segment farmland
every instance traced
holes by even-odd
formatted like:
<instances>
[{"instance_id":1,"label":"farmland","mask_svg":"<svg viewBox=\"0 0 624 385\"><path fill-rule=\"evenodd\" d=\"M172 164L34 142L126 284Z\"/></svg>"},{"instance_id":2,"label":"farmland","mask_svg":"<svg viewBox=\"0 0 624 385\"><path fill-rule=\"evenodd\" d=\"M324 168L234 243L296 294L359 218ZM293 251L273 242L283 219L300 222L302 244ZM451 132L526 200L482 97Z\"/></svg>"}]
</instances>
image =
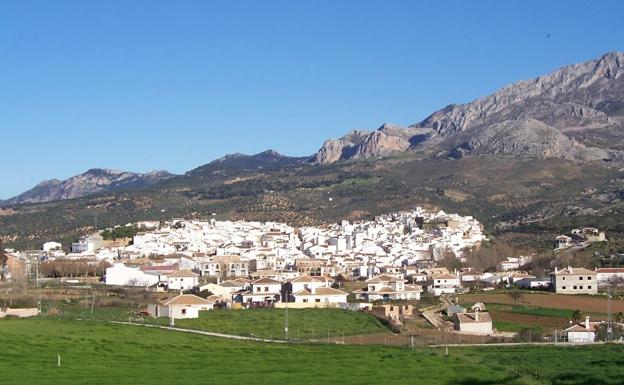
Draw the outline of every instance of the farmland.
<instances>
[{"instance_id":1,"label":"farmland","mask_svg":"<svg viewBox=\"0 0 624 385\"><path fill-rule=\"evenodd\" d=\"M318 339L335 338L344 336L377 333L390 333L389 329L376 318L361 312L355 312L337 309L312 309L288 309L289 339ZM198 319L180 319L175 321L175 327L227 334L246 336L252 336L268 339L284 339L285 313L283 309L271 308L263 309L229 310L220 310L201 312ZM69 320L81 319L105 321L127 321L131 318L138 323L169 325L169 318L139 318L134 315L130 307L116 306L101 307L95 306L92 314L89 306L84 306L57 304L55 315L43 315L42 318L51 318Z\"/></svg>"},{"instance_id":2,"label":"farmland","mask_svg":"<svg viewBox=\"0 0 624 385\"><path fill-rule=\"evenodd\" d=\"M498 293L496 294L468 294L460 297L460 302L467 305L479 301L485 303L492 317L496 329L500 331L517 332L525 328L529 328L548 333L568 327L570 318L574 310L579 309L584 315L588 315L593 319L606 319L607 301L604 297L580 295L575 296L550 294L534 294L526 293L515 303L509 295ZM612 304L614 313L624 308L624 301L614 300Z\"/></svg>"},{"instance_id":3,"label":"farmland","mask_svg":"<svg viewBox=\"0 0 624 385\"><path fill-rule=\"evenodd\" d=\"M446 358L442 349L429 348L411 349L376 346L367 347L331 345L293 344L288 345L226 340L142 327L114 325L99 322L32 319L30 320L0 320L0 344L5 347L0 365L4 384L170 384L213 384L220 383L243 384L247 383L264 384L288 383L295 384L441 384L619 384L624 371L621 359L624 349L621 345L603 345L587 347L508 347L452 348ZM61 367L57 367L57 354L61 354Z\"/></svg>"},{"instance_id":4,"label":"farmland","mask_svg":"<svg viewBox=\"0 0 624 385\"><path fill-rule=\"evenodd\" d=\"M584 312L602 314L607 312L607 299L603 296L577 295L567 295L544 293L531 294L527 292L516 302L520 304L532 307L555 309L573 310L578 309ZM469 294L458 297L462 303L472 303L479 302L501 304L515 305L514 301L509 295L502 293L491 294L483 293L477 294ZM624 300L612 300L612 308L614 312L624 311Z\"/></svg>"}]
</instances>

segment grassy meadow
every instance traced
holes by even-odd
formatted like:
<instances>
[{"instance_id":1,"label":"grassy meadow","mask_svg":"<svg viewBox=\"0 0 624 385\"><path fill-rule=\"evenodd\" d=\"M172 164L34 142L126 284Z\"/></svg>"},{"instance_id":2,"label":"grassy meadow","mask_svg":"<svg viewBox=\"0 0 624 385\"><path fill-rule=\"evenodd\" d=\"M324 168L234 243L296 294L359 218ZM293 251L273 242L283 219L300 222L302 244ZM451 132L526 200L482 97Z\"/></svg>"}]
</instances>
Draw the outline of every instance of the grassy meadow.
<instances>
[{"instance_id":1,"label":"grassy meadow","mask_svg":"<svg viewBox=\"0 0 624 385\"><path fill-rule=\"evenodd\" d=\"M334 309L288 309L289 339L326 339L328 335L332 338L344 335L352 335L389 332L388 328L383 325L379 320L365 313ZM200 317L196 319L176 320L176 327L202 330L221 333L274 339L284 339L285 313L283 309L248 309L246 310L224 310L200 312ZM168 323L168 319L159 319L160 322Z\"/></svg>"},{"instance_id":2,"label":"grassy meadow","mask_svg":"<svg viewBox=\"0 0 624 385\"><path fill-rule=\"evenodd\" d=\"M376 318L365 313L334 309L288 309L289 339L327 339L328 335L333 339L345 336L376 333L390 333L389 329ZM252 336L269 339L284 339L285 309L268 308L264 309L220 310L200 312L198 319L179 319L174 322L176 327L243 336ZM69 320L79 319L105 321L132 321L138 323L169 325L169 318L135 317L131 308L117 306L105 307L95 307L92 312L89 306L59 305L56 309L59 314L51 315L45 315L41 317Z\"/></svg>"},{"instance_id":3,"label":"grassy meadow","mask_svg":"<svg viewBox=\"0 0 624 385\"><path fill-rule=\"evenodd\" d=\"M151 384L320 384L481 384L621 384L624 368L622 358L624 345L605 345L586 347L510 347L450 348L447 358L442 348L426 348L414 349L379 346L355 346L312 344L279 344L229 340L138 326L114 325L102 322L40 319L18 320L0 320L0 343L3 352L0 368L3 384ZM57 354L61 354L61 366L57 367Z\"/></svg>"}]
</instances>

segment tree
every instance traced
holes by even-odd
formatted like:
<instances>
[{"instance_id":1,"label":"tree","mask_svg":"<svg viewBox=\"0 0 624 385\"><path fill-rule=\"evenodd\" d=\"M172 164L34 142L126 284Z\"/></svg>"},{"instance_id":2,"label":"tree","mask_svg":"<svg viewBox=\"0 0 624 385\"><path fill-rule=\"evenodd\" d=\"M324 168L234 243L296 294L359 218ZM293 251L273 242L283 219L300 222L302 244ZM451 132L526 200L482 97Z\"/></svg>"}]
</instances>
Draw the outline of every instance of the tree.
<instances>
[{"instance_id":1,"label":"tree","mask_svg":"<svg viewBox=\"0 0 624 385\"><path fill-rule=\"evenodd\" d=\"M5 266L8 259L8 258L5 253L2 241L2 239L0 239L0 268L4 267Z\"/></svg>"},{"instance_id":2,"label":"tree","mask_svg":"<svg viewBox=\"0 0 624 385\"><path fill-rule=\"evenodd\" d=\"M570 318L571 320L574 324L578 324L583 320L584 316L585 315L581 312L582 311L578 309L573 311Z\"/></svg>"},{"instance_id":3,"label":"tree","mask_svg":"<svg viewBox=\"0 0 624 385\"><path fill-rule=\"evenodd\" d=\"M596 334L595 341L607 341L608 338L610 341L619 340L624 334L624 329L619 325L613 325L612 330L611 336L608 336L608 325L604 324L601 324L596 327Z\"/></svg>"},{"instance_id":4,"label":"tree","mask_svg":"<svg viewBox=\"0 0 624 385\"><path fill-rule=\"evenodd\" d=\"M2 242L2 240L0 237L0 280L4 280L5 278L5 272L6 274L5 268L8 258L5 253Z\"/></svg>"},{"instance_id":5,"label":"tree","mask_svg":"<svg viewBox=\"0 0 624 385\"><path fill-rule=\"evenodd\" d=\"M515 289L511 290L507 293L512 299L515 305L523 296L523 293L519 290L518 289Z\"/></svg>"},{"instance_id":6,"label":"tree","mask_svg":"<svg viewBox=\"0 0 624 385\"><path fill-rule=\"evenodd\" d=\"M614 314L613 318L616 323L620 323L624 322L624 313L622 312L618 312Z\"/></svg>"}]
</instances>

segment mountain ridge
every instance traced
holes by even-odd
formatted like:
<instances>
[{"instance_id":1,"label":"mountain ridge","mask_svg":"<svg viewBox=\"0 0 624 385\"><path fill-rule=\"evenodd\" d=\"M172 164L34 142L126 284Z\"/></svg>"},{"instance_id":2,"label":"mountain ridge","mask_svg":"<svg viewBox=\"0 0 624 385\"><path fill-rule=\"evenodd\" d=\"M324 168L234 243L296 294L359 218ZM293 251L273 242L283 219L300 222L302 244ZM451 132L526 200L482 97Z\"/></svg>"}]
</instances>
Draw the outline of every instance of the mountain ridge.
<instances>
[{"instance_id":1,"label":"mountain ridge","mask_svg":"<svg viewBox=\"0 0 624 385\"><path fill-rule=\"evenodd\" d=\"M144 173L137 173L110 169L96 168L92 168L80 174L75 175L63 180L55 179L45 180L39 183L32 188L24 192L6 200L0 201L0 205L4 206L28 203L40 203L61 200L78 198L97 193L110 192L126 189L146 187L175 176L164 170L157 170Z\"/></svg>"},{"instance_id":2,"label":"mountain ridge","mask_svg":"<svg viewBox=\"0 0 624 385\"><path fill-rule=\"evenodd\" d=\"M593 143L586 143L593 155L582 149L583 143L572 143L577 161L598 160L597 153L602 151L608 159L621 159L623 154L608 145L624 143L624 52L610 52L596 59L581 63L564 66L548 74L531 79L518 81L503 87L491 94L463 104L450 104L434 112L420 122L404 127L385 124L375 131L361 131L355 142L352 132L340 138L326 140L312 160L315 164L325 164L343 160L371 157L382 157L409 150L430 150L435 154L443 154L453 149L441 147L449 143L448 139L463 133L488 136L487 129L503 122L517 122L538 121L566 135L581 131L591 133L592 129L608 128L616 134L617 143L605 142L608 148L596 148ZM524 154L522 148L535 147L531 141L534 137L524 124L517 124L528 137L515 136L516 147ZM479 148L480 154L487 149L490 154L505 153L515 147L493 148L494 142L490 141L488 146L464 146L463 156L470 155L471 148ZM553 152L546 148L532 148L531 153L536 156L543 154L550 156L569 155L564 148ZM568 147L560 137L559 144ZM488 140L473 138L476 142ZM391 129L383 130L388 125Z\"/></svg>"}]
</instances>

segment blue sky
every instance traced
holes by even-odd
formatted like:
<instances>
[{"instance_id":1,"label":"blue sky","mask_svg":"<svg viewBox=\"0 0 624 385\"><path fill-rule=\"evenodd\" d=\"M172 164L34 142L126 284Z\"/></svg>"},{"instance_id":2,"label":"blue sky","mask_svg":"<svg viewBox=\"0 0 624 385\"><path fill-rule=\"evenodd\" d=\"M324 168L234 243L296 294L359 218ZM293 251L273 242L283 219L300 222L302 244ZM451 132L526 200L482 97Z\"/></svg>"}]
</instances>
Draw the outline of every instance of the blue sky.
<instances>
[{"instance_id":1,"label":"blue sky","mask_svg":"<svg viewBox=\"0 0 624 385\"><path fill-rule=\"evenodd\" d=\"M142 171L163 168L179 174L231 152L256 153L271 148L291 156L312 154L326 138L337 137L352 129L373 129L385 122L407 125L448 104L466 102L489 93L510 82L546 73L564 65L588 60L610 51L624 51L624 1L255 1L58 1L42 2L17 1L0 4L0 119L2 157L0 198L8 198L45 179L64 178L95 167Z\"/></svg>"}]
</instances>

